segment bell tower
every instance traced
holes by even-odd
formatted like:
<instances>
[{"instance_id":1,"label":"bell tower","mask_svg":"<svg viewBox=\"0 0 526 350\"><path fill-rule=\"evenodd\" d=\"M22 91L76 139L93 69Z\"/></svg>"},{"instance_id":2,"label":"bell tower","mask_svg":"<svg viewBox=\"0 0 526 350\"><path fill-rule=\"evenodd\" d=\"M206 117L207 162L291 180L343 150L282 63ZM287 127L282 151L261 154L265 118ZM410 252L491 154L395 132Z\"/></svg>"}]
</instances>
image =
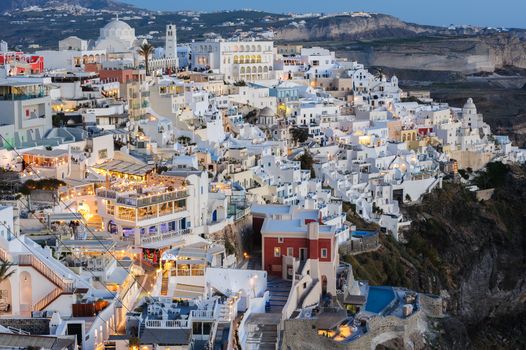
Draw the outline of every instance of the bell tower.
<instances>
[{"instance_id":1,"label":"bell tower","mask_svg":"<svg viewBox=\"0 0 526 350\"><path fill-rule=\"evenodd\" d=\"M177 40L176 25L172 24L168 24L166 27L166 32L165 53L165 57L168 58L177 58Z\"/></svg>"}]
</instances>

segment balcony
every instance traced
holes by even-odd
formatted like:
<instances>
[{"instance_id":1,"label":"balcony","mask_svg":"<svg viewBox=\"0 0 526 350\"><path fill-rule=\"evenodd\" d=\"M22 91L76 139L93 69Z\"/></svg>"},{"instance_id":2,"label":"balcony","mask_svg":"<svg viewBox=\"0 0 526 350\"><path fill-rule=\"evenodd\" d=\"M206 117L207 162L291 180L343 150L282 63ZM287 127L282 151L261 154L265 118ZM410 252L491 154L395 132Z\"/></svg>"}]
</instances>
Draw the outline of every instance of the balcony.
<instances>
[{"instance_id":1,"label":"balcony","mask_svg":"<svg viewBox=\"0 0 526 350\"><path fill-rule=\"evenodd\" d=\"M189 228L187 229L179 230L175 231L171 231L166 233L161 233L142 238L142 244L146 244L166 240L184 235L189 234L193 231Z\"/></svg>"},{"instance_id":2,"label":"balcony","mask_svg":"<svg viewBox=\"0 0 526 350\"><path fill-rule=\"evenodd\" d=\"M193 320L213 320L215 319L214 312L213 310L192 310L190 314L190 318Z\"/></svg>"},{"instance_id":3,"label":"balcony","mask_svg":"<svg viewBox=\"0 0 526 350\"><path fill-rule=\"evenodd\" d=\"M129 206L138 207L142 207L185 198L189 196L187 190L182 190L151 196L139 198L135 198L128 196L118 196L117 192L112 190L102 189L97 189L97 196L103 198L112 199L116 199L117 203Z\"/></svg>"},{"instance_id":4,"label":"balcony","mask_svg":"<svg viewBox=\"0 0 526 350\"><path fill-rule=\"evenodd\" d=\"M0 95L0 100L5 101L13 101L28 100L46 97L46 95L43 91L39 93L15 94L11 93L11 94Z\"/></svg>"},{"instance_id":5,"label":"balcony","mask_svg":"<svg viewBox=\"0 0 526 350\"><path fill-rule=\"evenodd\" d=\"M190 321L188 320L156 320L146 319L145 323L145 327L147 328L160 329L190 329L192 325Z\"/></svg>"}]
</instances>

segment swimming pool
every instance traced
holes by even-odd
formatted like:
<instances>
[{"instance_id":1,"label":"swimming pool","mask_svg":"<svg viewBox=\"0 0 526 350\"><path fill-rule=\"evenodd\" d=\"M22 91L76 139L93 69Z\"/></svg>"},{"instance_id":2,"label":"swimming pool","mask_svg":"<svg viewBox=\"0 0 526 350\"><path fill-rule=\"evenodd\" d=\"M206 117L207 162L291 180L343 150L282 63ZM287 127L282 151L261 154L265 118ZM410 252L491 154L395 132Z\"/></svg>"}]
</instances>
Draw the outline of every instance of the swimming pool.
<instances>
[{"instance_id":1,"label":"swimming pool","mask_svg":"<svg viewBox=\"0 0 526 350\"><path fill-rule=\"evenodd\" d=\"M371 286L369 288L367 300L365 307L366 311L377 314L381 313L386 307L390 305L395 298L395 294L393 288L389 287L377 287Z\"/></svg>"},{"instance_id":2,"label":"swimming pool","mask_svg":"<svg viewBox=\"0 0 526 350\"><path fill-rule=\"evenodd\" d=\"M352 231L351 233L353 237L361 238L366 237L372 236L377 232L371 231Z\"/></svg>"}]
</instances>

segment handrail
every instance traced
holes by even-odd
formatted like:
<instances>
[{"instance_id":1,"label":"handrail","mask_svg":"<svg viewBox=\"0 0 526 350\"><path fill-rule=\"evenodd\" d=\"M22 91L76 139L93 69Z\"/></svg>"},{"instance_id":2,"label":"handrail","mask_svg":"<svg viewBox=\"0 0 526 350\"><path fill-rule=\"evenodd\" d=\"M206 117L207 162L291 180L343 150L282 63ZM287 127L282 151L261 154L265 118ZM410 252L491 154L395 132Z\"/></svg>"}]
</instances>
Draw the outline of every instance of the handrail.
<instances>
[{"instance_id":1,"label":"handrail","mask_svg":"<svg viewBox=\"0 0 526 350\"><path fill-rule=\"evenodd\" d=\"M41 261L34 256L26 254L18 256L18 265L28 265L33 267L52 282L60 288L61 288L63 292L71 293L74 289L73 281L65 279L65 278L59 275L53 270L46 265Z\"/></svg>"},{"instance_id":2,"label":"handrail","mask_svg":"<svg viewBox=\"0 0 526 350\"><path fill-rule=\"evenodd\" d=\"M55 288L49 293L36 303L33 306L33 310L41 311L63 293L62 289L58 288Z\"/></svg>"}]
</instances>

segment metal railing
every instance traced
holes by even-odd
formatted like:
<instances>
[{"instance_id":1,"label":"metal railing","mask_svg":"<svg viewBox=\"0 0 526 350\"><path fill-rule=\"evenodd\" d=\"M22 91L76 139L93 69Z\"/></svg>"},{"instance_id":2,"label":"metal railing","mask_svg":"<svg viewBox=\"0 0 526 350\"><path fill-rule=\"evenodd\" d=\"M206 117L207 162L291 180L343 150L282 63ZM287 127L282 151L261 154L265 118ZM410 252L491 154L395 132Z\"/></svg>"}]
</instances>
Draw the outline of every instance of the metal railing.
<instances>
[{"instance_id":1,"label":"metal railing","mask_svg":"<svg viewBox=\"0 0 526 350\"><path fill-rule=\"evenodd\" d=\"M161 329L170 328L180 328L187 329L191 328L191 322L188 320L151 320L147 319L145 322L145 327L148 328L157 328Z\"/></svg>"}]
</instances>

